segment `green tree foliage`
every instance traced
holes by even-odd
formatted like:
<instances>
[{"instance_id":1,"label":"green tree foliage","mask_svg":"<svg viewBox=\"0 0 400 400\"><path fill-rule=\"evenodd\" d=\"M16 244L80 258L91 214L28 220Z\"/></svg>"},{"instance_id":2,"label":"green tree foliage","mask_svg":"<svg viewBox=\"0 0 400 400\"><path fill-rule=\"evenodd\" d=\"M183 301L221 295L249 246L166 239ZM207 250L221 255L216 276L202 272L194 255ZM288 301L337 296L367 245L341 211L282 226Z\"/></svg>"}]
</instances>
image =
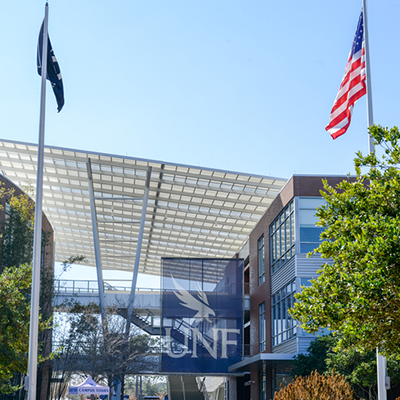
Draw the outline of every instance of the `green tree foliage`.
<instances>
[{"instance_id":1,"label":"green tree foliage","mask_svg":"<svg viewBox=\"0 0 400 400\"><path fill-rule=\"evenodd\" d=\"M31 283L32 270L30 266L25 264L17 267L6 268L0 276L0 392L5 393L9 393L17 389L11 386L9 382L15 372L25 372L27 367L27 357L29 341L30 304L27 300ZM47 324L41 322L39 329L42 330L48 328Z\"/></svg>"},{"instance_id":2,"label":"green tree foliage","mask_svg":"<svg viewBox=\"0 0 400 400\"><path fill-rule=\"evenodd\" d=\"M346 380L351 386L357 398L362 398L371 400L377 397L376 351L372 351L365 353L361 353L354 348L342 349L337 348L340 338L337 336L329 335L317 339L311 342L306 354L300 354L294 358L292 374L296 376L308 376L316 369L318 373L326 375L330 374L332 370L344 376ZM400 380L400 363L392 355L388 360L388 373L391 378L391 382L392 392L398 393Z\"/></svg>"},{"instance_id":3,"label":"green tree foliage","mask_svg":"<svg viewBox=\"0 0 400 400\"><path fill-rule=\"evenodd\" d=\"M321 374L323 374L328 371L328 369L326 361L328 352L333 351L332 341L332 336L324 336L312 341L307 349L307 353L297 355L293 360L292 365L293 363L292 376L307 376L311 374L315 370Z\"/></svg>"},{"instance_id":4,"label":"green tree foliage","mask_svg":"<svg viewBox=\"0 0 400 400\"><path fill-rule=\"evenodd\" d=\"M0 206L0 211L5 211L5 218L0 229L1 233L0 240L0 273L7 267L12 267L32 262L34 225L34 204L28 196L23 194L19 196L15 195L14 189L7 189L4 187L0 187L0 200L5 198L6 202L5 210L3 206ZM32 190L28 185L26 188L28 194Z\"/></svg>"},{"instance_id":5,"label":"green tree foliage","mask_svg":"<svg viewBox=\"0 0 400 400\"><path fill-rule=\"evenodd\" d=\"M274 400L313 400L317 399L324 400L354 400L354 395L352 389L343 376L337 375L332 371L331 375L324 376L315 371L306 377L298 377L291 383L284 388L282 384L280 391L275 393Z\"/></svg>"},{"instance_id":6,"label":"green tree foliage","mask_svg":"<svg viewBox=\"0 0 400 400\"><path fill-rule=\"evenodd\" d=\"M32 260L34 223L34 204L27 194L16 195L14 189L7 189L0 184L0 211L5 213L0 228L0 392L4 394L17 390L20 386L21 377L27 370L27 356L29 345L30 299L30 290L32 275L30 264ZM42 350L38 360L47 362L41 365L41 369L48 365L50 337L51 300L53 292L53 282L52 265L41 269L41 318L48 321L39 325L40 342ZM44 234L42 239L44 248L48 241L48 235ZM24 189L29 193L32 189L28 186ZM41 370L37 378L42 378L43 374ZM11 383L11 377L15 382Z\"/></svg>"},{"instance_id":7,"label":"green tree foliage","mask_svg":"<svg viewBox=\"0 0 400 400\"><path fill-rule=\"evenodd\" d=\"M163 395L167 394L167 386L165 377L153 376L145 376L143 377L143 381L142 388L143 396L150 396L159 395L162 399Z\"/></svg>"},{"instance_id":8,"label":"green tree foliage","mask_svg":"<svg viewBox=\"0 0 400 400\"><path fill-rule=\"evenodd\" d=\"M385 356L400 355L398 344L400 340L400 174L398 169L400 160L399 132L398 128L386 129L378 125L370 128L376 144L384 151L380 158L374 154L363 156L359 151L355 160L356 176L354 181L345 180L336 187L331 187L325 180L322 195L328 203L317 210L318 225L326 229L320 237L324 240L315 252L332 261L322 265L319 277L312 281L312 286L304 288L291 312L307 332L317 332L322 326L342 333L342 346L347 345L361 351L373 351L377 346ZM368 167L365 173L361 173L363 167Z\"/></svg>"},{"instance_id":9,"label":"green tree foliage","mask_svg":"<svg viewBox=\"0 0 400 400\"><path fill-rule=\"evenodd\" d=\"M137 376L130 376L126 377L125 388L124 394L129 396L135 400L140 399L140 378L142 381L142 396L158 396L161 400L167 393L167 381L165 376L135 375Z\"/></svg>"}]
</instances>

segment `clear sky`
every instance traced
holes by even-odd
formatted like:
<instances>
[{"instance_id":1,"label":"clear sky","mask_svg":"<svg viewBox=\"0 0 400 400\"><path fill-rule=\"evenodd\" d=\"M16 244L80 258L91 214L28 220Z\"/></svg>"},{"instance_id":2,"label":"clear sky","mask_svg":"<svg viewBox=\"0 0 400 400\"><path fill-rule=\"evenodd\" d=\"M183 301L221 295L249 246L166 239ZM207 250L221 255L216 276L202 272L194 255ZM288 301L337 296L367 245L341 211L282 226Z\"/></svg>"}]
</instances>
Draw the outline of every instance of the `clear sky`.
<instances>
[{"instance_id":1,"label":"clear sky","mask_svg":"<svg viewBox=\"0 0 400 400\"><path fill-rule=\"evenodd\" d=\"M62 71L66 102L63 110L57 115L55 100L49 84L47 89L46 144L228 170L286 178L294 174L346 174L354 171L352 161L357 150L368 152L365 97L358 101L354 109L352 124L346 134L334 141L325 130L331 108L340 84L361 9L361 0L304 1L228 0L122 0L118 1L88 0L50 0L49 34ZM0 138L38 143L40 79L36 71L36 50L38 33L44 14L44 1L21 0L0 2L0 49L2 56L0 67ZM400 83L399 72L400 2L396 0L368 0L373 103L375 122L388 127L398 125Z\"/></svg>"},{"instance_id":2,"label":"clear sky","mask_svg":"<svg viewBox=\"0 0 400 400\"><path fill-rule=\"evenodd\" d=\"M174 0L154 1L50 0L49 34L63 74L66 103L61 113L57 115L55 99L48 84L46 144L257 174L288 178L293 174L345 174L354 170L352 161L357 150L367 151L365 96L355 105L352 124L346 135L334 141L324 129L342 77L361 8L361 0L306 0L300 1ZM36 71L36 49L38 32L44 13L44 2L35 0L1 1L0 46L3 61L0 66L0 138L37 142L39 111L40 79ZM399 0L369 1L369 33L375 122L387 126L397 125L399 109L399 69L400 4Z\"/></svg>"}]
</instances>

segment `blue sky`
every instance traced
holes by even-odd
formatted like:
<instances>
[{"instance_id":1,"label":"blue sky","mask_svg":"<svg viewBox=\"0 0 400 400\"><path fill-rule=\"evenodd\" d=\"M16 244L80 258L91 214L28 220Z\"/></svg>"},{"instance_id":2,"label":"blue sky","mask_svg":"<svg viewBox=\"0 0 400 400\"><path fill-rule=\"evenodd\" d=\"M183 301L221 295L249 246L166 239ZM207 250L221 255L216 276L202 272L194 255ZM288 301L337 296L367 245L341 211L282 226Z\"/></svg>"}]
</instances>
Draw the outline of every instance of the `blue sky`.
<instances>
[{"instance_id":1,"label":"blue sky","mask_svg":"<svg viewBox=\"0 0 400 400\"><path fill-rule=\"evenodd\" d=\"M338 0L331 2L312 0L279 2L263 1L185 0L151 1L123 0L112 2L88 0L50 0L49 32L64 80L66 103L61 113L57 114L55 101L49 85L47 99L46 144L118 154L151 159L287 178L294 174L345 174L353 171L353 158L357 150L367 151L365 96L355 105L352 124L346 135L334 141L324 129L342 77L361 8L361 0ZM0 23L2 63L0 77L1 138L37 142L39 110L40 79L36 72L36 48L38 31L44 14L44 2L22 0L18 2L0 2ZM397 125L399 104L398 49L400 2L393 0L378 2L369 0L370 48L375 122L387 126Z\"/></svg>"},{"instance_id":2,"label":"blue sky","mask_svg":"<svg viewBox=\"0 0 400 400\"><path fill-rule=\"evenodd\" d=\"M97 0L50 0L49 34L63 74L66 104L61 113L57 115L55 99L48 84L45 144L228 170L287 178L294 174L346 174L353 171L353 159L356 151L368 152L365 96L356 104L350 130L334 142L325 130L331 108L340 84L361 8L361 0L342 0L330 1L312 0L277 2L261 0L185 0L121 0L117 2ZM0 49L3 61L0 66L0 138L37 143L38 133L40 79L36 71L36 49L38 32L44 15L44 1L20 0L19 2L3 1L0 5ZM398 125L400 80L398 76L400 24L400 2L396 0L369 1L369 26L373 100L375 122L388 127Z\"/></svg>"}]
</instances>

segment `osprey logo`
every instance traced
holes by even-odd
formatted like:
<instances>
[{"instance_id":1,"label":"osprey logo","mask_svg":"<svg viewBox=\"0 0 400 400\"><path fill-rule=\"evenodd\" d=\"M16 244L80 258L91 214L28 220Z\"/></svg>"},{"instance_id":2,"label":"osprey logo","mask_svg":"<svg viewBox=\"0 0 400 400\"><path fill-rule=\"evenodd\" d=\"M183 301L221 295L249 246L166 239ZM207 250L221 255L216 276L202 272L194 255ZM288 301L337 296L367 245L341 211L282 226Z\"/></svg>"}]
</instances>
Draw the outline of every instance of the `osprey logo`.
<instances>
[{"instance_id":1,"label":"osprey logo","mask_svg":"<svg viewBox=\"0 0 400 400\"><path fill-rule=\"evenodd\" d=\"M194 326L190 326L186 329L191 331L191 333L183 331L179 332L184 336L184 341L181 345L182 351L178 353L172 352L172 340L171 333L174 328L169 327L165 327L165 338L166 352L169 357L177 359L185 356L189 353L191 358L198 358L198 344L201 344L206 351L215 359L219 358L224 359L228 359L228 346L238 346L237 335L240 335L240 329L219 328L215 327L210 329L207 334L202 333L199 329ZM181 287L171 274L172 281L176 289L174 293L179 300L181 305L196 312L193 319L204 319L211 323L211 317L216 317L215 311L211 309L206 293L198 289L197 298L191 294L185 289ZM190 349L189 337L193 348Z\"/></svg>"},{"instance_id":2,"label":"osprey logo","mask_svg":"<svg viewBox=\"0 0 400 400\"><path fill-rule=\"evenodd\" d=\"M160 323L161 327L161 371L169 373L192 373L196 375L207 374L213 375L230 374L229 369L231 365L241 361L242 357L243 317L243 295L242 291L243 281L243 259L214 259L168 258L162 258L162 286Z\"/></svg>"},{"instance_id":3,"label":"osprey logo","mask_svg":"<svg viewBox=\"0 0 400 400\"><path fill-rule=\"evenodd\" d=\"M174 292L177 297L180 301L180 305L198 312L194 316L194 318L199 319L205 319L209 322L211 322L210 317L215 317L215 312L211 309L205 292L201 290L198 290L198 299L191 294L177 283L173 276L171 276L174 286L178 290Z\"/></svg>"}]
</instances>

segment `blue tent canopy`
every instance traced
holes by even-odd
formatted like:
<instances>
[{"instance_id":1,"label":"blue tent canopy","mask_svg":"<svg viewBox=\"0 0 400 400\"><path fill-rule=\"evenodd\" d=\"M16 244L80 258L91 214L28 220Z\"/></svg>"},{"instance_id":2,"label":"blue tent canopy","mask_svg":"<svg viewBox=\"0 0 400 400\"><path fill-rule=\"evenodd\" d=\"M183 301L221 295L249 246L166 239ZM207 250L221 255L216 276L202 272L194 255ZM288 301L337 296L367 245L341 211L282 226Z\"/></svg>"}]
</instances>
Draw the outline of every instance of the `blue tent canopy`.
<instances>
[{"instance_id":1,"label":"blue tent canopy","mask_svg":"<svg viewBox=\"0 0 400 400\"><path fill-rule=\"evenodd\" d=\"M109 391L110 391L109 387L105 386L103 386L97 383L89 376L84 382L79 385L69 387L69 394L81 394L90 395L94 394L95 395L109 395Z\"/></svg>"}]
</instances>

